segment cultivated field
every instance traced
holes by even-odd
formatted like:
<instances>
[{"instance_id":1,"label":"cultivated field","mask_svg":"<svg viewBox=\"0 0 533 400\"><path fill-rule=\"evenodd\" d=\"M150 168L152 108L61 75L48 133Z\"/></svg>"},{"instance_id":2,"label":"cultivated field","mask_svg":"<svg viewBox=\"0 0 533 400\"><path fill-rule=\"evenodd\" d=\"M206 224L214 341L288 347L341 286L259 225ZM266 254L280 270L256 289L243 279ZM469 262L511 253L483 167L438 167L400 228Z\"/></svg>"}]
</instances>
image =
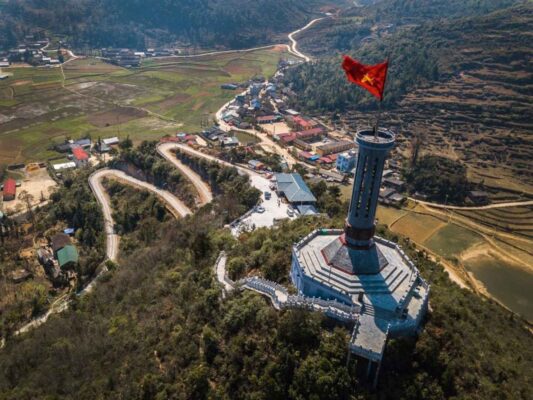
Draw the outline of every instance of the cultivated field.
<instances>
[{"instance_id":1,"label":"cultivated field","mask_svg":"<svg viewBox=\"0 0 533 400\"><path fill-rule=\"evenodd\" d=\"M442 259L470 278L480 291L491 295L512 310L533 321L533 294L530 289L533 281L533 237L531 233L531 222L533 218L533 207L517 207L479 211L455 211L451 213L410 204L402 209L380 206L377 215L379 223L386 225L394 232L410 238L415 244Z\"/></svg>"},{"instance_id":2,"label":"cultivated field","mask_svg":"<svg viewBox=\"0 0 533 400\"><path fill-rule=\"evenodd\" d=\"M94 137L118 136L123 137L128 135L135 141L158 138L166 134L173 134L180 130L197 131L203 124L212 122L214 113L226 102L234 96L236 92L219 89L222 83L233 82L245 82L255 75L270 76L275 72L279 59L291 57L282 45L268 49L239 53L230 53L187 59L170 58L146 61L142 68L128 70L104 63L96 59L78 59L67 64L62 68L34 68L20 67L3 69L13 75L0 83L0 164L24 161L42 161L57 154L50 148L53 143L62 141L66 138L77 138L88 134Z\"/></svg>"}]
</instances>

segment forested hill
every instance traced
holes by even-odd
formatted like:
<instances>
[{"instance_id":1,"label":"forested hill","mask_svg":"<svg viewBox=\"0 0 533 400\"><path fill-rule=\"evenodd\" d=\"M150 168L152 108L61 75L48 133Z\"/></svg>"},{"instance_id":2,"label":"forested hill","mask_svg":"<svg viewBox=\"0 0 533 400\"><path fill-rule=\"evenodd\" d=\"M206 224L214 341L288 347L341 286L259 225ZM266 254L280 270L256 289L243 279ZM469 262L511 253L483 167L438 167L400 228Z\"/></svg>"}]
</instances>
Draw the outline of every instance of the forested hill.
<instances>
[{"instance_id":1,"label":"forested hill","mask_svg":"<svg viewBox=\"0 0 533 400\"><path fill-rule=\"evenodd\" d=\"M376 103L362 90L353 90L353 86L347 82L340 66L340 53L347 53L368 64L380 62L389 57L390 65L384 106L392 106L401 100L402 96L416 88L427 86L440 81L445 81L460 73L471 72L483 68L485 64L490 63L490 69L501 74L498 80L513 85L517 98L527 94L522 85L531 83L527 55L530 49L529 32L533 19L533 3L527 3L488 14L473 17L430 20L419 25L405 26L392 33L375 34L366 41L359 40L341 48L329 48L330 56L322 58L319 62L302 66L289 72L286 79L299 93L298 101L303 108L341 112L351 108L373 107ZM351 24L351 36L360 38L365 34L379 30L380 23L375 21L372 30L358 24ZM331 29L328 36L335 36L335 32Z\"/></svg>"},{"instance_id":2,"label":"forested hill","mask_svg":"<svg viewBox=\"0 0 533 400\"><path fill-rule=\"evenodd\" d=\"M456 157L467 163L470 173L475 179L497 187L519 188L528 193L533 193L532 153L533 143L530 139L533 119L533 76L530 63L531 42L530 33L533 22L533 4L529 2L483 15L461 18L431 20L414 26L403 26L392 32L373 33L372 40L355 43L344 51L365 63L372 64L390 57L390 69L385 93L383 122L407 138L414 134L423 136L426 150ZM364 90L348 83L340 66L342 52L332 55L314 63L303 65L288 72L285 76L286 83L292 85L297 94L291 106L322 116L339 114L353 126L368 123L378 103ZM352 23L355 32L361 25Z\"/></svg>"},{"instance_id":3,"label":"forested hill","mask_svg":"<svg viewBox=\"0 0 533 400\"><path fill-rule=\"evenodd\" d=\"M14 45L17 39L36 29L43 29L48 32L66 36L69 41L76 46L87 45L91 47L110 46L145 48L146 39L151 39L158 43L167 43L175 39L205 46L249 47L266 43L279 33L285 33L303 25L329 1L321 0L108 0L8 0L2 10L0 22L0 46Z\"/></svg>"}]
</instances>

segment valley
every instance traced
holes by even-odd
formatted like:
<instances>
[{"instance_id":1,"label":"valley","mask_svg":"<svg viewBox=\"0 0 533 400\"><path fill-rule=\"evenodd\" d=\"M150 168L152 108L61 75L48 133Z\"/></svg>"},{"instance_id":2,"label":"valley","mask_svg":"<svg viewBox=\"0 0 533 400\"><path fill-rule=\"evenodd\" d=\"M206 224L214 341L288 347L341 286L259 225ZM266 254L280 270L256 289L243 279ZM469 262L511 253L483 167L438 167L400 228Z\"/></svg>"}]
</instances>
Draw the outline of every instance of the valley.
<instances>
[{"instance_id":1,"label":"valley","mask_svg":"<svg viewBox=\"0 0 533 400\"><path fill-rule=\"evenodd\" d=\"M129 70L113 66L92 58L79 58L60 68L9 68L4 71L14 74L9 80L0 82L0 164L5 164L59 157L52 147L68 138L75 139L89 135L93 137L106 136L129 137L137 143L142 140L153 139L180 131L197 131L213 121L214 115L221 105L233 97L235 93L219 88L223 84L229 82L247 82L252 76L269 76L275 73L279 59L294 59L284 46L274 46L266 49L243 52L215 54L191 58L149 60L141 69Z\"/></svg>"}]
</instances>

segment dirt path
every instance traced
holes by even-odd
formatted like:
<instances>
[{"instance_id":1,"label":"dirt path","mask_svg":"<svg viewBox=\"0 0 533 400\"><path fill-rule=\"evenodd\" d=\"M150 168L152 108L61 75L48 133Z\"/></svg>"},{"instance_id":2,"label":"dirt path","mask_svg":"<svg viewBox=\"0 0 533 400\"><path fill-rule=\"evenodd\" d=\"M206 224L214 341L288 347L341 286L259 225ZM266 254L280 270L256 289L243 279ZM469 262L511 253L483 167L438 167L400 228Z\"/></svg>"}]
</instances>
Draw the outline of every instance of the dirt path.
<instances>
[{"instance_id":1,"label":"dirt path","mask_svg":"<svg viewBox=\"0 0 533 400\"><path fill-rule=\"evenodd\" d=\"M433 203L420 200L409 197L409 200L416 202L416 203L435 208L457 210L485 210L494 209L515 207L524 206L533 206L533 200L521 201L509 202L492 204L483 206L458 206L446 205L437 203Z\"/></svg>"}]
</instances>

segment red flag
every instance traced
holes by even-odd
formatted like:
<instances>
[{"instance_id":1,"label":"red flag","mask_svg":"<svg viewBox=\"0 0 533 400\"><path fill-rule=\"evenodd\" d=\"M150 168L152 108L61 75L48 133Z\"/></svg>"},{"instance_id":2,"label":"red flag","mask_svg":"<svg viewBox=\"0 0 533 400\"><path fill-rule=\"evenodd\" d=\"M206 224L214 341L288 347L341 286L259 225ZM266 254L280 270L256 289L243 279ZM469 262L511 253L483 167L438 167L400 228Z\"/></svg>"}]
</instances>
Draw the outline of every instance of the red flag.
<instances>
[{"instance_id":1,"label":"red flag","mask_svg":"<svg viewBox=\"0 0 533 400\"><path fill-rule=\"evenodd\" d=\"M370 66L362 64L348 56L345 55L342 64L344 70L349 81L363 87L380 100L383 100L383 93L385 85L388 67L388 61L376 65Z\"/></svg>"}]
</instances>

